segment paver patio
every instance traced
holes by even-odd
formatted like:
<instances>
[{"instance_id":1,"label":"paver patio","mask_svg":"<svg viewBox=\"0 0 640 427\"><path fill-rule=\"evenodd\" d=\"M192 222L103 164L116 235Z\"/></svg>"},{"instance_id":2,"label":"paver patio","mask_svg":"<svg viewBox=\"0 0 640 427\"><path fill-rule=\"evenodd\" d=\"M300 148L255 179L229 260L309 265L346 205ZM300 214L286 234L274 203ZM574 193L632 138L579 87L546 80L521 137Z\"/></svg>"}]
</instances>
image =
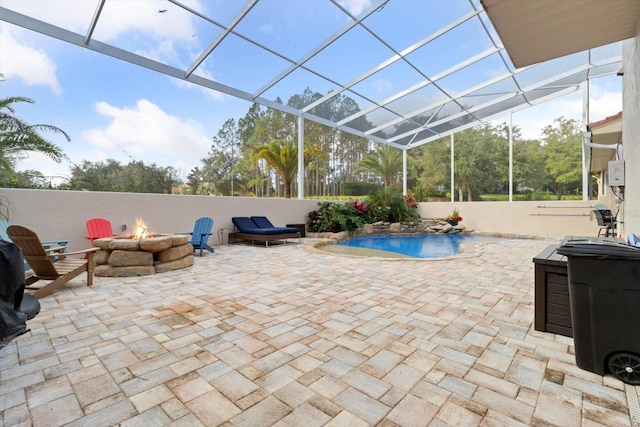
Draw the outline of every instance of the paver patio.
<instances>
[{"instance_id":1,"label":"paver patio","mask_svg":"<svg viewBox=\"0 0 640 427\"><path fill-rule=\"evenodd\" d=\"M307 252L305 246L310 239L303 239L303 244L271 247L223 246L199 259L191 268L156 275L131 278L96 278L91 289L79 280L41 300L42 312L28 323L31 332L16 339L0 352L0 405L2 425L83 426L225 425L230 426L404 426L487 425L628 426L637 424L632 416L640 387L627 386L612 376L602 377L575 367L573 339L533 330L533 257L551 242L540 240L511 240L484 246L478 256L438 261L365 259Z\"/></svg>"}]
</instances>

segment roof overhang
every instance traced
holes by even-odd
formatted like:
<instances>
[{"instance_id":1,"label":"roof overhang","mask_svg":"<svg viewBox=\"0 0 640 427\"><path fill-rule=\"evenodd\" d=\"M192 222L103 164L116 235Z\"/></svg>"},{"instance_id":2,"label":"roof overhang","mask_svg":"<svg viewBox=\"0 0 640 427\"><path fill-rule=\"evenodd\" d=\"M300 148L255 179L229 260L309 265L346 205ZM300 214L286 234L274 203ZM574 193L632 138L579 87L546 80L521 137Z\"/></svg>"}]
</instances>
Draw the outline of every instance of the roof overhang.
<instances>
[{"instance_id":1,"label":"roof overhang","mask_svg":"<svg viewBox=\"0 0 640 427\"><path fill-rule=\"evenodd\" d=\"M513 63L518 68L634 37L640 21L640 0L577 1L541 0L530 1L518 0L480 0Z\"/></svg>"},{"instance_id":2,"label":"roof overhang","mask_svg":"<svg viewBox=\"0 0 640 427\"><path fill-rule=\"evenodd\" d=\"M622 111L617 114L609 117L603 120L591 123L587 125L587 130L591 132L591 142L596 144L609 145L613 147L622 142ZM591 147L591 172L596 172L603 171L608 169L608 162L615 159L615 150L613 149Z\"/></svg>"}]
</instances>

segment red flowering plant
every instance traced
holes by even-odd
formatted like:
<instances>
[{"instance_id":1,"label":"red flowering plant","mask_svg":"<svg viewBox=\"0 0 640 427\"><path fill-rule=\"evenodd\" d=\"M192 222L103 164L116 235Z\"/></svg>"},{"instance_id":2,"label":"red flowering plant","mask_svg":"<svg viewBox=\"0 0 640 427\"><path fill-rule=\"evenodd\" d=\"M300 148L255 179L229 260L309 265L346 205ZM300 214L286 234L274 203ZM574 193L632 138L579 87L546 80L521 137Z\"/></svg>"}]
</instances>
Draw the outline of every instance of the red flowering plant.
<instances>
[{"instance_id":1,"label":"red flowering plant","mask_svg":"<svg viewBox=\"0 0 640 427\"><path fill-rule=\"evenodd\" d=\"M408 207L412 208L413 209L417 209L418 207L417 203L416 203L415 199L411 194L407 194L406 196L405 194L405 201Z\"/></svg>"},{"instance_id":2,"label":"red flowering plant","mask_svg":"<svg viewBox=\"0 0 640 427\"><path fill-rule=\"evenodd\" d=\"M453 225L457 225L457 223L462 221L463 219L459 214L458 210L454 209L452 213L444 219L446 221Z\"/></svg>"},{"instance_id":3,"label":"red flowering plant","mask_svg":"<svg viewBox=\"0 0 640 427\"><path fill-rule=\"evenodd\" d=\"M359 213L363 213L366 209L365 203L363 201L353 200L351 203Z\"/></svg>"}]
</instances>

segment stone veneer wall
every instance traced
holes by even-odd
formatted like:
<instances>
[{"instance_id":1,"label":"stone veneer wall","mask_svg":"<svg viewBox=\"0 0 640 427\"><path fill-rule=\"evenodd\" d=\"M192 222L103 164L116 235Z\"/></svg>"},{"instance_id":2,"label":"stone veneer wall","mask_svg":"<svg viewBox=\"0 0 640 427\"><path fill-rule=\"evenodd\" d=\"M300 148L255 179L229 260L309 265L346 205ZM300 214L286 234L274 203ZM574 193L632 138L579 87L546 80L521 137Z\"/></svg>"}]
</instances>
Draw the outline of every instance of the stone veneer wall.
<instances>
[{"instance_id":1,"label":"stone veneer wall","mask_svg":"<svg viewBox=\"0 0 640 427\"><path fill-rule=\"evenodd\" d=\"M189 235L161 235L139 240L124 237L104 238L95 240L94 243L100 250L95 253L94 258L96 265L94 272L94 276L123 277L147 275L189 267L194 264L193 247L189 242Z\"/></svg>"},{"instance_id":2,"label":"stone veneer wall","mask_svg":"<svg viewBox=\"0 0 640 427\"><path fill-rule=\"evenodd\" d=\"M422 219L422 220L405 223L401 223L377 222L373 224L365 224L362 230L358 230L352 236L364 235L402 234L409 234L454 233L471 232L464 225L460 223L453 225L444 220L438 219ZM337 233L325 232L316 233L310 232L306 232L306 237L340 240L338 241L349 239L352 235L345 231Z\"/></svg>"}]
</instances>

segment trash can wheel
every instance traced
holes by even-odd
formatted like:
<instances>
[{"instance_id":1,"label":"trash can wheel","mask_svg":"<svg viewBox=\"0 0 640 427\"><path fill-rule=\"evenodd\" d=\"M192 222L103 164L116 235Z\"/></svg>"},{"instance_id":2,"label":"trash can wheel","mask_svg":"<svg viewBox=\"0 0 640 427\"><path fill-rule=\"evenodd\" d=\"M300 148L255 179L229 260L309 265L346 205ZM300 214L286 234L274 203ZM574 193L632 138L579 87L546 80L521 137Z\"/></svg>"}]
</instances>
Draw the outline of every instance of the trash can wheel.
<instances>
[{"instance_id":1,"label":"trash can wheel","mask_svg":"<svg viewBox=\"0 0 640 427\"><path fill-rule=\"evenodd\" d=\"M640 385L640 356L628 353L618 353L611 356L608 362L608 366L612 374L625 383L632 385Z\"/></svg>"}]
</instances>

